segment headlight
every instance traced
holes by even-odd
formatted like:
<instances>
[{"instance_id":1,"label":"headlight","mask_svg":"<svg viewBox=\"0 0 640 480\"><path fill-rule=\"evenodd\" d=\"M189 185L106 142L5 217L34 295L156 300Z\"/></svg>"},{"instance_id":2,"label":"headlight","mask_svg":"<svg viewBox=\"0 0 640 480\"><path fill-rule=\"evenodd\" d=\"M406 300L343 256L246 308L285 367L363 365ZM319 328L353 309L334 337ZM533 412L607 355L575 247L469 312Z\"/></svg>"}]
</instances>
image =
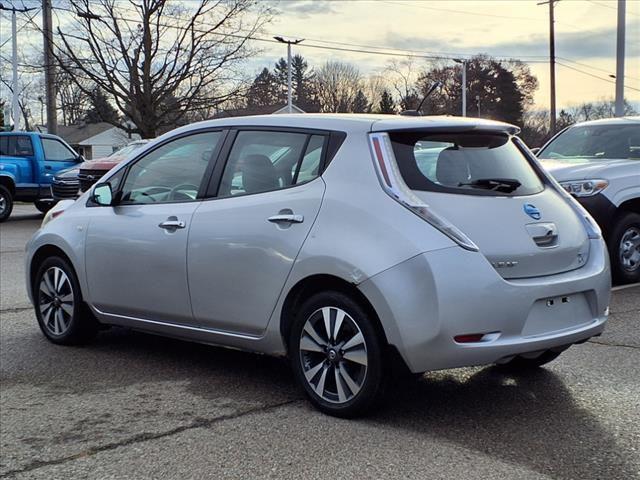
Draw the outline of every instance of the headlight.
<instances>
[{"instance_id":1,"label":"headlight","mask_svg":"<svg viewBox=\"0 0 640 480\"><path fill-rule=\"evenodd\" d=\"M595 195L599 193L609 185L609 181L602 179L586 179L588 180L572 181L564 181L559 183L567 192L576 197L587 197Z\"/></svg>"},{"instance_id":2,"label":"headlight","mask_svg":"<svg viewBox=\"0 0 640 480\"><path fill-rule=\"evenodd\" d=\"M64 212L66 208L73 204L75 202L72 200L62 200L56 204L53 208L46 213L41 225L41 229L52 220L56 218Z\"/></svg>"}]
</instances>

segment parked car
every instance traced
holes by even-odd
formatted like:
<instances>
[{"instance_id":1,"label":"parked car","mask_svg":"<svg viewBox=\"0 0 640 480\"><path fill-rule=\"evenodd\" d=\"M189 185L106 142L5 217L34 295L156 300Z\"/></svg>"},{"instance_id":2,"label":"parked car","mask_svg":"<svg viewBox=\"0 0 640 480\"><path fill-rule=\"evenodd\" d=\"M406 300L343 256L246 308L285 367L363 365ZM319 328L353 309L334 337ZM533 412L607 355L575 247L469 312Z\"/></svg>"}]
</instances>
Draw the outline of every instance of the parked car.
<instances>
[{"instance_id":1,"label":"parked car","mask_svg":"<svg viewBox=\"0 0 640 480\"><path fill-rule=\"evenodd\" d=\"M622 283L640 282L640 117L599 120L580 123L565 129L553 138L537 153L544 166L560 183L573 196L586 208L599 224L608 245L613 274L616 281Z\"/></svg>"},{"instance_id":2,"label":"parked car","mask_svg":"<svg viewBox=\"0 0 640 480\"><path fill-rule=\"evenodd\" d=\"M78 166L60 171L54 178L52 182L52 195L55 201L66 199L74 199L78 197L81 192L89 188L103 175L133 152L148 143L148 140L138 140L128 144L107 157L83 162Z\"/></svg>"},{"instance_id":3,"label":"parked car","mask_svg":"<svg viewBox=\"0 0 640 480\"><path fill-rule=\"evenodd\" d=\"M33 202L38 210L45 212L53 205L53 201L50 188L53 176L59 171L78 164L85 160L60 138L56 136L34 132L0 132L0 222L5 221L10 215L15 201Z\"/></svg>"},{"instance_id":4,"label":"parked car","mask_svg":"<svg viewBox=\"0 0 640 480\"><path fill-rule=\"evenodd\" d=\"M277 355L288 355L297 380L317 409L345 418L365 413L380 400L395 361L411 372L496 363L513 370L533 368L554 360L564 349L602 333L609 312L610 274L605 245L595 222L541 167L517 136L517 127L497 122L463 118L309 114L219 119L186 126L165 135L111 172L75 203L65 202L49 213L27 247L27 284L42 333L55 344L87 342L102 324L117 325L190 340Z\"/></svg>"},{"instance_id":5,"label":"parked car","mask_svg":"<svg viewBox=\"0 0 640 480\"><path fill-rule=\"evenodd\" d=\"M134 141L128 144L108 157L87 161L80 165L78 176L80 191L82 192L86 191L101 178L105 174L115 166L125 159L131 154L145 145L150 141L143 139Z\"/></svg>"}]
</instances>

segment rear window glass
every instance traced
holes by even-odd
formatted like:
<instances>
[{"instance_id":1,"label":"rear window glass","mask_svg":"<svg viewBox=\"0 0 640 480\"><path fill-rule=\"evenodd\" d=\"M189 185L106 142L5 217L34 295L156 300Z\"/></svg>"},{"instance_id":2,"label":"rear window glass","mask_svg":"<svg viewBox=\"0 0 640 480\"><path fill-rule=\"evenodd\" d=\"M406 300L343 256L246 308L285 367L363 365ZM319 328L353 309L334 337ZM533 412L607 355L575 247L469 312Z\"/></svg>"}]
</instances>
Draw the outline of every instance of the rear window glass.
<instances>
[{"instance_id":1,"label":"rear window glass","mask_svg":"<svg viewBox=\"0 0 640 480\"><path fill-rule=\"evenodd\" d=\"M400 132L390 134L394 151L400 172L407 186L414 190L430 191L459 194L512 196L537 194L544 189L542 181L519 149L508 136L495 134L432 134Z\"/></svg>"},{"instance_id":2,"label":"rear window glass","mask_svg":"<svg viewBox=\"0 0 640 480\"><path fill-rule=\"evenodd\" d=\"M29 136L21 135L4 135L0 137L0 155L16 157L23 157L34 156L31 140Z\"/></svg>"}]
</instances>

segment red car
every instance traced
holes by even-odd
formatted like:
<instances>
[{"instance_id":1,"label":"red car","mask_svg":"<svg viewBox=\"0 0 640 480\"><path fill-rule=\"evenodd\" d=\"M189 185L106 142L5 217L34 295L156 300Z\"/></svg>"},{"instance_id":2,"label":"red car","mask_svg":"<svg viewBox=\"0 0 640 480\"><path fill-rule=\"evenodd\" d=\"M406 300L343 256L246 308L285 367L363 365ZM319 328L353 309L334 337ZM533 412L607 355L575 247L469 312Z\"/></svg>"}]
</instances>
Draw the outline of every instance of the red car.
<instances>
[{"instance_id":1,"label":"red car","mask_svg":"<svg viewBox=\"0 0 640 480\"><path fill-rule=\"evenodd\" d=\"M133 152L148 143L150 140L137 140L130 143L124 147L107 157L86 161L80 165L78 176L80 191L83 192L87 190L111 169L129 156Z\"/></svg>"}]
</instances>

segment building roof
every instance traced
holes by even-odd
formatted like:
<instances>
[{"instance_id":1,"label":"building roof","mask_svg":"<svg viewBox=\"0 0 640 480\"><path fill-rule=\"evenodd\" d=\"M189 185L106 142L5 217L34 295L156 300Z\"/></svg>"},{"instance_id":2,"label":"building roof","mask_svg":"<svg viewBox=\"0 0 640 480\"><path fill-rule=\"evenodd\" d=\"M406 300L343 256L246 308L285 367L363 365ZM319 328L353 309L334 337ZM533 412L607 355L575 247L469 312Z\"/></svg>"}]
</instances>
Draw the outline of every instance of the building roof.
<instances>
[{"instance_id":1,"label":"building roof","mask_svg":"<svg viewBox=\"0 0 640 480\"><path fill-rule=\"evenodd\" d=\"M65 140L68 144L76 145L88 139L115 127L107 122L101 122L97 123L91 123L72 125L67 126L59 125L57 134Z\"/></svg>"},{"instance_id":2,"label":"building roof","mask_svg":"<svg viewBox=\"0 0 640 480\"><path fill-rule=\"evenodd\" d=\"M280 104L272 104L274 105L257 106L235 109L224 110L216 114L213 118L224 118L246 116L250 116L274 114L287 113L287 106ZM295 105L292 105L293 113L305 113L303 110Z\"/></svg>"}]
</instances>

